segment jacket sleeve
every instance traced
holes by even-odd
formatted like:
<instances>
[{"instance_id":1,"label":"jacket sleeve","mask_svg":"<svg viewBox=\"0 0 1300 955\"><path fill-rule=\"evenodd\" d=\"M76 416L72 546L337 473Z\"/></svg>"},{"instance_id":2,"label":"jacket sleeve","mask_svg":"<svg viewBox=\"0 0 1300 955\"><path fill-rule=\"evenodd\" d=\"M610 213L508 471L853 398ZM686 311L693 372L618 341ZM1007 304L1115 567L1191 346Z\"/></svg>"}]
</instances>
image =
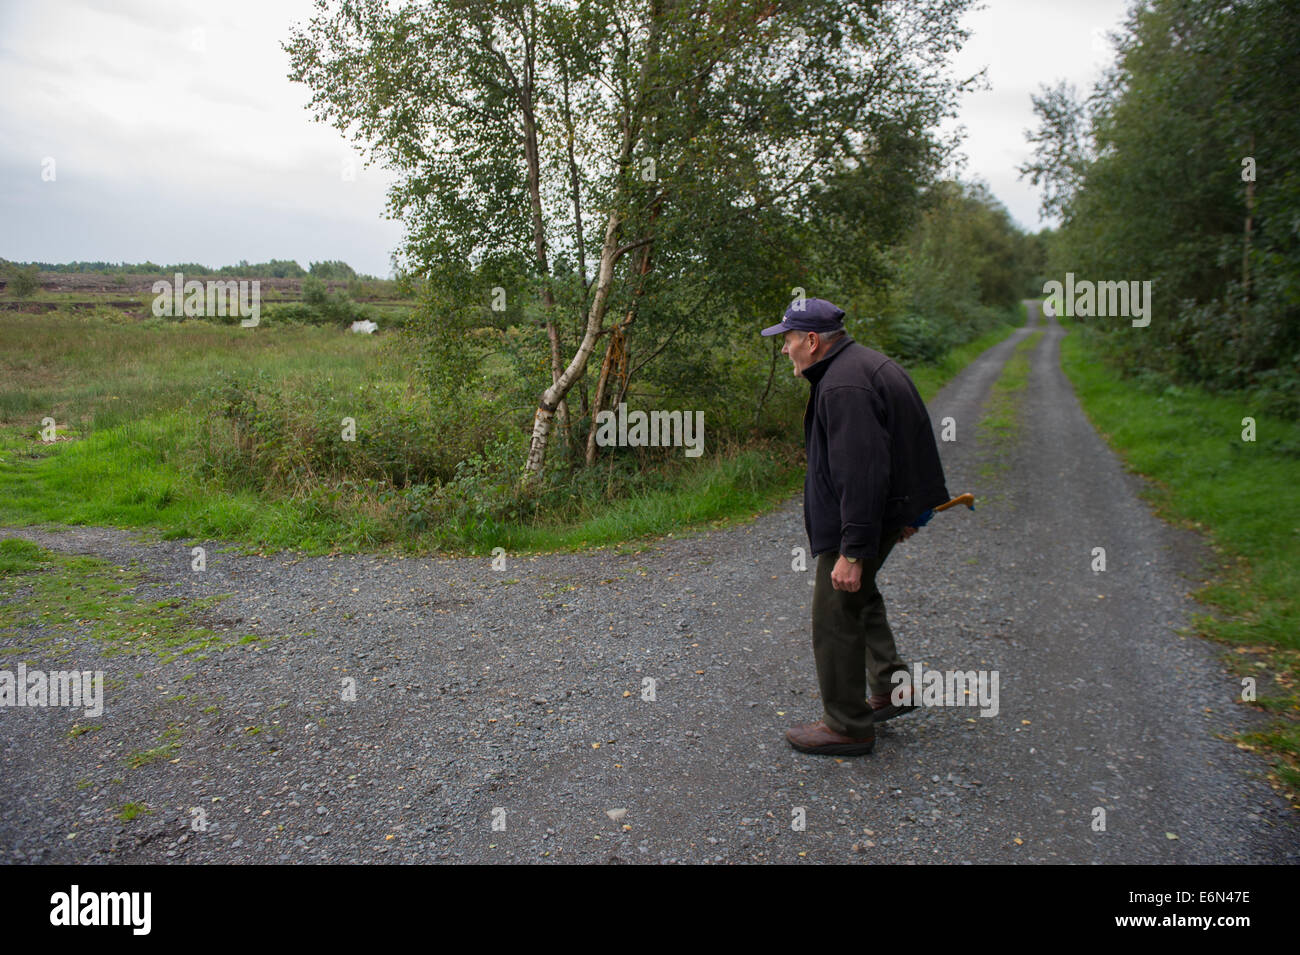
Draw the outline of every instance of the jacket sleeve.
<instances>
[{"instance_id":1,"label":"jacket sleeve","mask_svg":"<svg viewBox=\"0 0 1300 955\"><path fill-rule=\"evenodd\" d=\"M868 559L877 555L890 482L891 437L883 422L884 412L878 392L861 386L842 386L824 392L828 468L833 488L839 501L841 529L840 555Z\"/></svg>"}]
</instances>

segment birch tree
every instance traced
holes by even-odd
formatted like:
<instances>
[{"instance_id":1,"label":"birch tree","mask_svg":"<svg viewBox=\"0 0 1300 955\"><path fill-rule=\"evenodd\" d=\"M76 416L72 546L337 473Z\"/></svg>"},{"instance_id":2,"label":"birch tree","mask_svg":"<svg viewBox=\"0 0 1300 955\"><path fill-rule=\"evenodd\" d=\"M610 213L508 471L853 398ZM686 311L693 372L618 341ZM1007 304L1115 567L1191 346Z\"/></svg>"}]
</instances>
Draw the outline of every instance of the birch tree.
<instances>
[{"instance_id":1,"label":"birch tree","mask_svg":"<svg viewBox=\"0 0 1300 955\"><path fill-rule=\"evenodd\" d=\"M812 229L816 193L831 177L881 161L880 130L925 132L950 111L961 84L946 75L945 61L965 37L957 22L971 0L502 0L459 0L395 4L374 0L318 0L315 15L287 43L292 77L311 88L314 114L344 131L375 161L398 173L389 207L408 227L401 253L410 272L433 275L447 261L482 269L525 268L530 306L546 327L551 381L538 398L524 472L527 481L541 474L556 427L566 432L566 399L579 387L589 423L585 459L595 455L593 417L626 390L630 331L643 311L658 315L652 299L687 288L742 294L727 271L711 272L709 259L781 221ZM588 398L585 373L603 337L606 355L593 394ZM674 285L670 278L690 272L695 280Z\"/></svg>"}]
</instances>

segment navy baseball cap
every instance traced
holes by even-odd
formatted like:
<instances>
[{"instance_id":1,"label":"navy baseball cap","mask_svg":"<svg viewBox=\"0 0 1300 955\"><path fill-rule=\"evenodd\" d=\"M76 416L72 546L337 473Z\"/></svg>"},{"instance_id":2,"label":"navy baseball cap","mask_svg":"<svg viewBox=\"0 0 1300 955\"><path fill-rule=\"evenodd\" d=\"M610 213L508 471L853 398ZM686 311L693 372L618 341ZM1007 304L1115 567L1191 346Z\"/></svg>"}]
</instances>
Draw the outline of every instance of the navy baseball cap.
<instances>
[{"instance_id":1,"label":"navy baseball cap","mask_svg":"<svg viewBox=\"0 0 1300 955\"><path fill-rule=\"evenodd\" d=\"M815 298L809 298L794 302L787 310L781 323L769 327L760 332L765 337L784 333L793 330L827 333L843 329L842 321L845 312L827 300Z\"/></svg>"}]
</instances>

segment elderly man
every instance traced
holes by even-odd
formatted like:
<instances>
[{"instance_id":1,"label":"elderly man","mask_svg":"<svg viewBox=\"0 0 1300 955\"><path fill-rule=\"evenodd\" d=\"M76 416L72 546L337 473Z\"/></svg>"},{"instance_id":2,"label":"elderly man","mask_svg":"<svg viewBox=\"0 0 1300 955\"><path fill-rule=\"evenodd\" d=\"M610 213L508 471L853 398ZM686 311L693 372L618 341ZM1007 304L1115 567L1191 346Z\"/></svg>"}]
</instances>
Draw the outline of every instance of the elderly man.
<instances>
[{"instance_id":1,"label":"elderly man","mask_svg":"<svg viewBox=\"0 0 1300 955\"><path fill-rule=\"evenodd\" d=\"M913 709L910 684L903 686L897 707L891 702L892 674L907 668L898 653L874 577L894 545L928 521L932 508L949 498L928 412L909 375L890 358L851 340L841 323L845 312L826 300L808 299L794 302L780 323L763 330L763 336L784 334L783 354L789 355L796 375L809 380L811 388L804 419L807 460L804 501L806 531L817 563L812 618L813 647L824 712L821 722L793 727L786 734L791 745L802 752L831 755L859 755L871 752L875 741L874 724ZM871 697L867 699L868 668Z\"/></svg>"}]
</instances>

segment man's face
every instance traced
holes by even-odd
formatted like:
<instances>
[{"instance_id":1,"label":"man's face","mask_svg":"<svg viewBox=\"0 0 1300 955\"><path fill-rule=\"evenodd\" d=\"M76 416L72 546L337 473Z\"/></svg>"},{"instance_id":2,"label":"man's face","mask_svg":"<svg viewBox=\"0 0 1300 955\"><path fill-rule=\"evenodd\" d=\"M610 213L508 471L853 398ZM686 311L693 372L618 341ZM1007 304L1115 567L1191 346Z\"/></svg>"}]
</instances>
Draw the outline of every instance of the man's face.
<instances>
[{"instance_id":1,"label":"man's face","mask_svg":"<svg viewBox=\"0 0 1300 955\"><path fill-rule=\"evenodd\" d=\"M814 356L819 342L819 336L815 333L804 331L792 330L784 333L784 343L781 352L789 356L793 365L793 372L796 377L801 375L803 370L812 364L817 360Z\"/></svg>"}]
</instances>

